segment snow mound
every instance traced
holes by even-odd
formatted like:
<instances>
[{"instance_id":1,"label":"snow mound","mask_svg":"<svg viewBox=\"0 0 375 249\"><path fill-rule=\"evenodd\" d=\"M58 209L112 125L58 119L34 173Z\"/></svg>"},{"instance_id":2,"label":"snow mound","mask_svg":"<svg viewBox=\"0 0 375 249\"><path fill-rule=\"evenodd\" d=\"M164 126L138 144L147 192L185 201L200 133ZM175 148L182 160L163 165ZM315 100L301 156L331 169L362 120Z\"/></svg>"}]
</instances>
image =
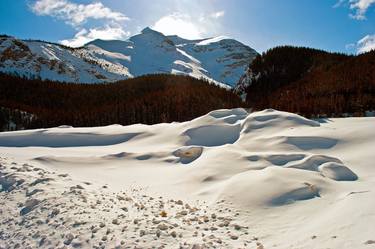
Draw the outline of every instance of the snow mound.
<instances>
[{"instance_id":1,"label":"snow mound","mask_svg":"<svg viewBox=\"0 0 375 249\"><path fill-rule=\"evenodd\" d=\"M319 171L325 176L334 180L339 181L354 181L358 179L358 176L352 171L349 168L342 164L333 162L329 162L324 164L319 167Z\"/></svg>"},{"instance_id":2,"label":"snow mound","mask_svg":"<svg viewBox=\"0 0 375 249\"><path fill-rule=\"evenodd\" d=\"M241 108L237 108L239 109L225 110L219 110L210 112L208 115L216 119L220 119L229 124L234 124L246 118L248 114L249 113L245 110Z\"/></svg>"},{"instance_id":3,"label":"snow mound","mask_svg":"<svg viewBox=\"0 0 375 249\"><path fill-rule=\"evenodd\" d=\"M188 136L189 140L186 143L186 145L194 145L212 147L217 146L221 146L227 144L232 144L236 142L239 138L240 129L240 125L234 125L236 126L228 125L206 125L208 126L203 126L195 128L189 129L182 134Z\"/></svg>"},{"instance_id":4,"label":"snow mound","mask_svg":"<svg viewBox=\"0 0 375 249\"><path fill-rule=\"evenodd\" d=\"M57 127L58 128L64 129L73 128L73 126L66 125L62 125Z\"/></svg>"},{"instance_id":5,"label":"snow mound","mask_svg":"<svg viewBox=\"0 0 375 249\"><path fill-rule=\"evenodd\" d=\"M0 142L0 146L11 147L52 147L56 148L61 147L71 147L94 146L105 146L123 143L128 141L137 136L141 133L108 134L93 133L71 132L67 132L61 133L53 131L48 130L39 130L32 133L20 131L21 132L13 132L3 133ZM70 128L67 130L71 130Z\"/></svg>"},{"instance_id":6,"label":"snow mound","mask_svg":"<svg viewBox=\"0 0 375 249\"><path fill-rule=\"evenodd\" d=\"M318 171L320 166L326 163L333 162L337 163L341 163L341 161L339 159L332 157L321 155L309 155L311 156L306 156L301 160L290 165L287 165L287 167L292 168L307 170L312 171Z\"/></svg>"},{"instance_id":7,"label":"snow mound","mask_svg":"<svg viewBox=\"0 0 375 249\"><path fill-rule=\"evenodd\" d=\"M373 214L375 173L373 165L375 141L374 118L356 118L334 119L321 124L298 115L269 109L261 112L248 113L243 109L213 111L189 122L151 125L112 126L85 128L56 128L0 133L0 219L4 220L0 229L0 246L7 248L26 241L22 246L49 248L61 247L66 242L81 248L88 248L104 246L114 248L121 245L121 238L128 238L125 244L132 247L151 248L163 245L167 248L182 244L182 248L192 248L198 244L208 248L257 248L256 241L266 248L366 248L365 242L375 239L371 225L375 222ZM29 236L25 227L29 227L36 236ZM47 233L49 242L40 237ZM259 235L257 240L253 239L254 234Z\"/></svg>"},{"instance_id":8,"label":"snow mound","mask_svg":"<svg viewBox=\"0 0 375 249\"><path fill-rule=\"evenodd\" d=\"M239 109L230 109L218 110L210 112L208 115L218 119L222 118L226 118L230 116L238 116L242 117L243 116L247 116L248 114L248 113L245 109L241 108L237 108Z\"/></svg>"},{"instance_id":9,"label":"snow mound","mask_svg":"<svg viewBox=\"0 0 375 249\"><path fill-rule=\"evenodd\" d=\"M312 156L307 156L302 160L293 164L289 164L285 167L291 168L300 169L319 172L324 176L337 181L354 181L358 179L358 176L342 163L342 161L336 158L327 156L319 155L310 155Z\"/></svg>"},{"instance_id":10,"label":"snow mound","mask_svg":"<svg viewBox=\"0 0 375 249\"><path fill-rule=\"evenodd\" d=\"M319 172L322 176L327 177L333 180L340 181L354 181L358 179L357 175L344 165L342 161L336 158L328 156L321 155L295 154L286 154L282 155L278 154L273 155L271 154L266 155L256 155L248 156L247 159L253 163L260 162L265 166L260 169L264 169L269 166L277 166L291 169L295 169L311 171ZM270 164L267 166L267 162Z\"/></svg>"},{"instance_id":11,"label":"snow mound","mask_svg":"<svg viewBox=\"0 0 375 249\"><path fill-rule=\"evenodd\" d=\"M299 201L303 201L310 200L314 198L320 197L319 189L314 182L317 182L317 176L308 174L309 173L290 169L285 169L277 167L267 167L266 169L251 171L247 171L233 176L224 186L220 194L220 198L229 200L236 203L241 203L241 205L247 208L262 207L273 207L293 204Z\"/></svg>"},{"instance_id":12,"label":"snow mound","mask_svg":"<svg viewBox=\"0 0 375 249\"><path fill-rule=\"evenodd\" d=\"M319 122L313 121L314 120L309 120L301 116L294 114L283 112L277 111L272 109L268 109L263 111L250 114L246 119L243 124L243 128L242 133L249 133L256 130L261 129L272 129L276 127L279 128L285 128L306 126L313 127L318 127L320 126Z\"/></svg>"}]
</instances>

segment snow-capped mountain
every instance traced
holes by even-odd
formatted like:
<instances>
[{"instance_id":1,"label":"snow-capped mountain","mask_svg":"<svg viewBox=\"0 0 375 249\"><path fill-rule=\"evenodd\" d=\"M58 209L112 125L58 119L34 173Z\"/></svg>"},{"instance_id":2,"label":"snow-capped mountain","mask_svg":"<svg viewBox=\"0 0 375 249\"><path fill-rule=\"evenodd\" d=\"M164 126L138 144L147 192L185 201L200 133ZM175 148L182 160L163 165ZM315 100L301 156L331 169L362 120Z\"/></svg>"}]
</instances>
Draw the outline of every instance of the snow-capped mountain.
<instances>
[{"instance_id":1,"label":"snow-capped mountain","mask_svg":"<svg viewBox=\"0 0 375 249\"><path fill-rule=\"evenodd\" d=\"M90 83L119 80L130 76L128 70L123 66L111 63L96 56L94 52L86 48L79 48L75 49L41 41L25 41L10 37L0 37L0 72L13 73L32 78L41 77L39 78L61 81Z\"/></svg>"},{"instance_id":2,"label":"snow-capped mountain","mask_svg":"<svg viewBox=\"0 0 375 249\"><path fill-rule=\"evenodd\" d=\"M147 27L139 34L132 37L125 41L115 40L110 41L100 40L95 40L80 48L72 48L42 41L22 40L6 36L0 37L0 72L15 73L22 76L71 82L88 83L110 82L153 73L161 73L184 74L199 78L203 78L219 84L223 83L232 87L236 84L245 71L249 63L258 54L255 50L235 40L221 37L197 40L189 40L174 36L166 36Z\"/></svg>"}]
</instances>

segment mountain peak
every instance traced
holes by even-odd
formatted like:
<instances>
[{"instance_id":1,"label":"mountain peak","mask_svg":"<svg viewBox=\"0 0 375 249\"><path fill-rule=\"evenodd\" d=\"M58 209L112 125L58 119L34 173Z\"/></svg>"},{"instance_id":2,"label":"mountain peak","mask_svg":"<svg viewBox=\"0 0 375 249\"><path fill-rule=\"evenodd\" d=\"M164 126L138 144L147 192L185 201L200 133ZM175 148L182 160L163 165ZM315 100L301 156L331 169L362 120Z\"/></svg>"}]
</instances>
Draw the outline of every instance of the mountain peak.
<instances>
[{"instance_id":1,"label":"mountain peak","mask_svg":"<svg viewBox=\"0 0 375 249\"><path fill-rule=\"evenodd\" d=\"M97 39L90 41L83 46L92 45L97 45L98 43L107 42L107 40L100 39Z\"/></svg>"},{"instance_id":2,"label":"mountain peak","mask_svg":"<svg viewBox=\"0 0 375 249\"><path fill-rule=\"evenodd\" d=\"M141 32L141 34L155 34L153 33L159 34L163 34L159 32L154 30L149 27L144 28Z\"/></svg>"}]
</instances>

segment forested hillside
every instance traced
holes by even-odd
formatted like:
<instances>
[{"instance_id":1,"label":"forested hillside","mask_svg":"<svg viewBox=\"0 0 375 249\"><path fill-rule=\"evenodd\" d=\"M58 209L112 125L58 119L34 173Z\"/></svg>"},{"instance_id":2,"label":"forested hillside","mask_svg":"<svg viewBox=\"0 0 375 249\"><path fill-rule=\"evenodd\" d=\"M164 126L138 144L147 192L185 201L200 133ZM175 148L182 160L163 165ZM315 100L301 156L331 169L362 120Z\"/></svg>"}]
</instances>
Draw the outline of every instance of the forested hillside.
<instances>
[{"instance_id":1,"label":"forested hillside","mask_svg":"<svg viewBox=\"0 0 375 249\"><path fill-rule=\"evenodd\" d=\"M252 63L249 69L248 85L245 89L247 104L256 109L272 108L302 114L306 116L315 116L319 115L338 116L348 113L361 117L366 111L375 109L375 51L355 56L351 56L306 48L288 47L277 47L257 57Z\"/></svg>"},{"instance_id":2,"label":"forested hillside","mask_svg":"<svg viewBox=\"0 0 375 249\"><path fill-rule=\"evenodd\" d=\"M16 122L17 129L24 128L52 127L61 125L84 126L100 126L114 124L120 124L125 125L137 123L151 124L176 121L187 121L216 109L237 107L242 105L240 98L230 91L201 80L186 76L164 75L150 75L108 84L99 84L89 85L37 80L30 80L0 73L0 126L4 131L9 125L9 121Z\"/></svg>"}]
</instances>

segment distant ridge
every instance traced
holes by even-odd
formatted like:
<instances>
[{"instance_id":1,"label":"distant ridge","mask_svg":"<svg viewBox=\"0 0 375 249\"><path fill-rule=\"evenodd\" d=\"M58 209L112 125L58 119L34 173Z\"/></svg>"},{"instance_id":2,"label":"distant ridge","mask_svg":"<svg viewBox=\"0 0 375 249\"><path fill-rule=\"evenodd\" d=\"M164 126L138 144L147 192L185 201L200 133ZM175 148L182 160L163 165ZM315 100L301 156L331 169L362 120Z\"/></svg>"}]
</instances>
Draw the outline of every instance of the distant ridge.
<instances>
[{"instance_id":1,"label":"distant ridge","mask_svg":"<svg viewBox=\"0 0 375 249\"><path fill-rule=\"evenodd\" d=\"M94 40L79 48L71 48L59 44L37 40L21 40L6 35L0 36L0 72L10 73L31 78L39 78L65 82L88 83L112 82L148 74L166 73L187 75L197 78L202 78L225 87L233 87L245 71L249 62L255 58L257 52L249 47L235 40L226 38L212 39L189 40L174 36L166 36L148 27L126 41L116 40Z\"/></svg>"}]
</instances>

